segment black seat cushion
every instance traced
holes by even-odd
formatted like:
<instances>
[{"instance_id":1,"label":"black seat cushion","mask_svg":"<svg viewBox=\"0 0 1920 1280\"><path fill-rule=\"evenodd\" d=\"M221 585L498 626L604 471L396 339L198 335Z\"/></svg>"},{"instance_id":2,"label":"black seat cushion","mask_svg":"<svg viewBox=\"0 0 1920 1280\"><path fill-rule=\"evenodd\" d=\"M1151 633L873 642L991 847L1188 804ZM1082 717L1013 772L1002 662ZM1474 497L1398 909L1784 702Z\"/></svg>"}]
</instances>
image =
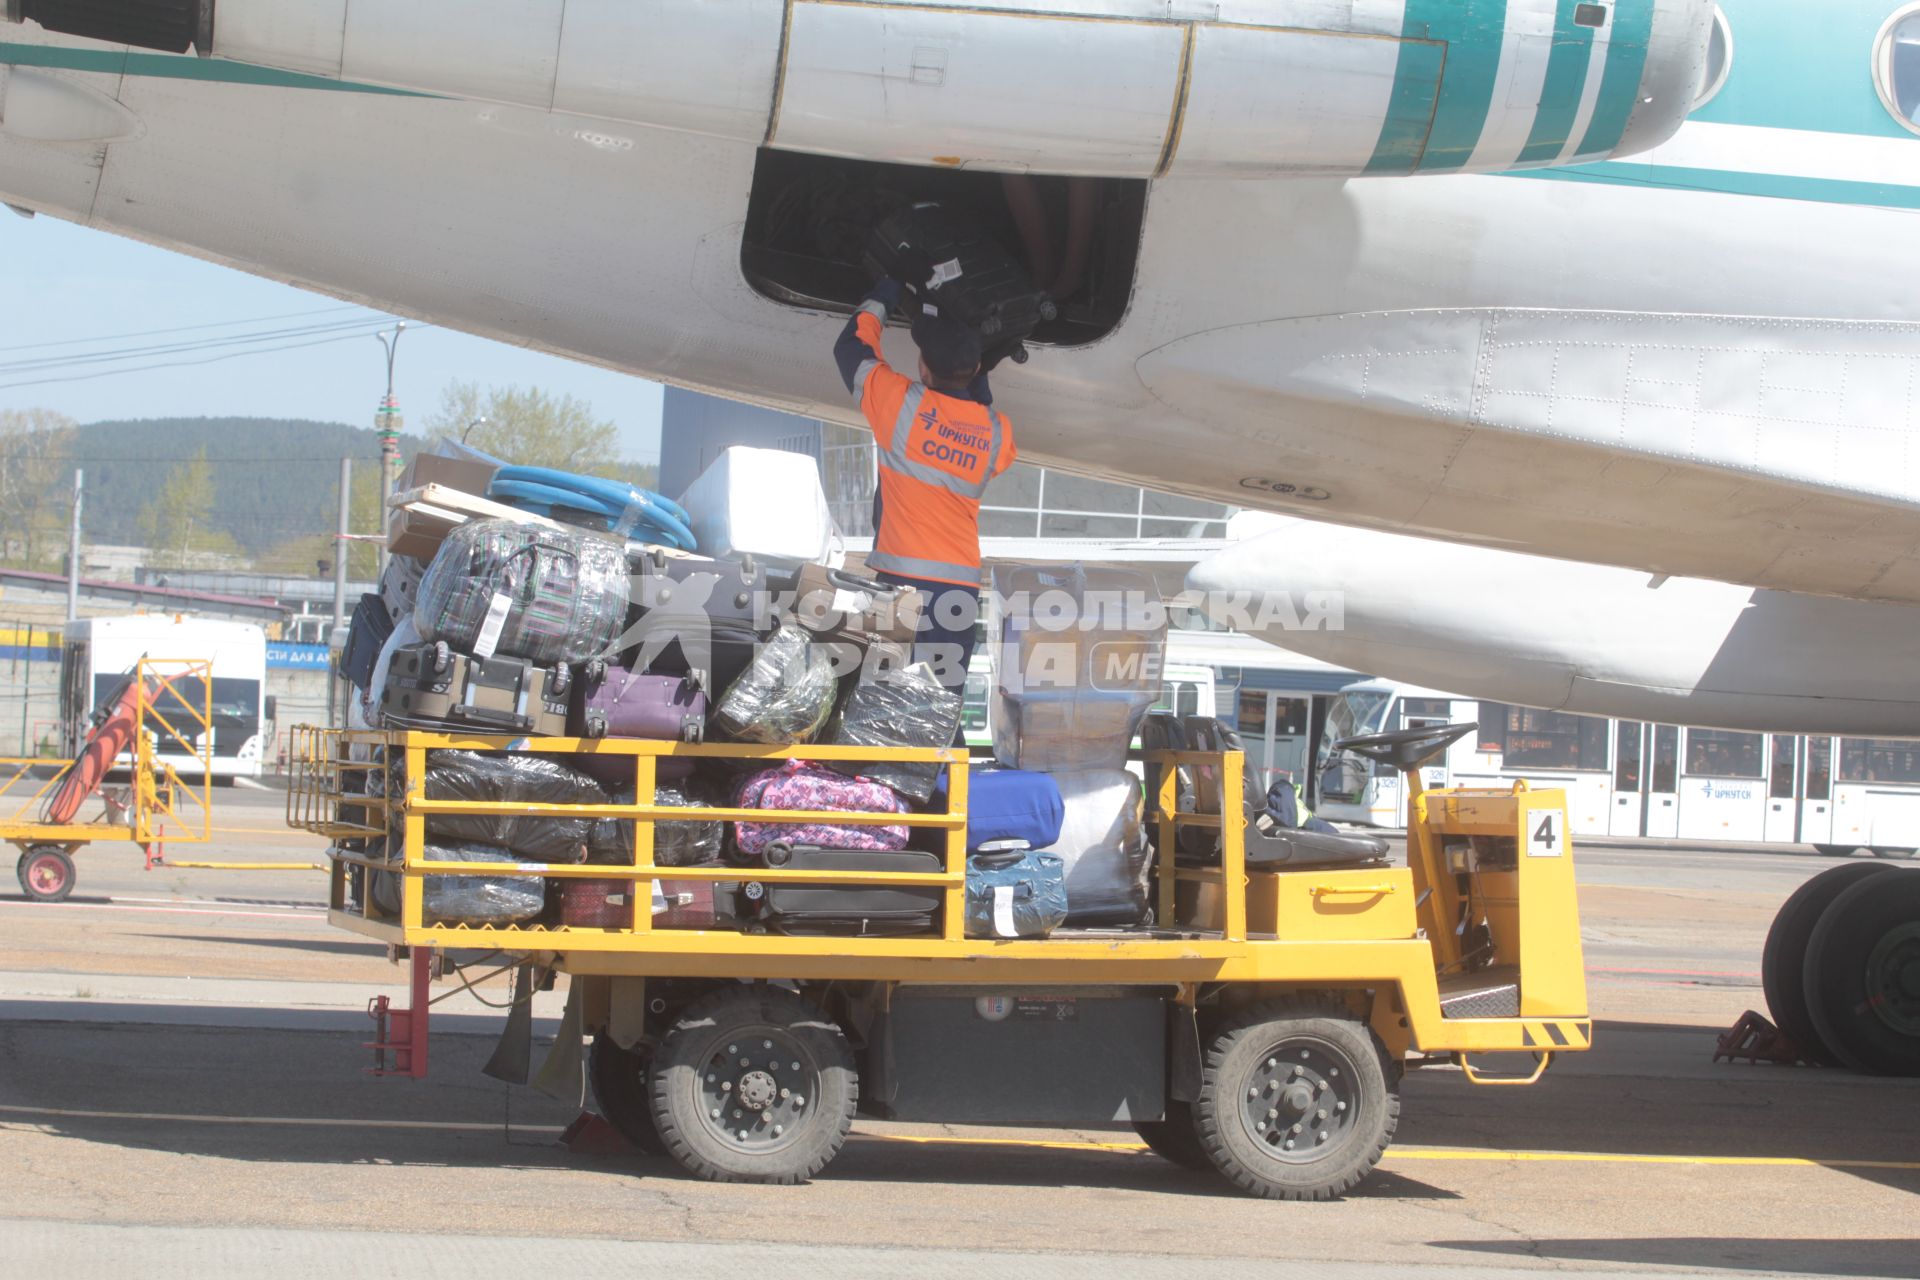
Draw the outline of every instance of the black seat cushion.
<instances>
[{"instance_id":1,"label":"black seat cushion","mask_svg":"<svg viewBox=\"0 0 1920 1280\"><path fill-rule=\"evenodd\" d=\"M1383 839L1362 835L1329 834L1301 829L1277 829L1258 831L1250 823L1246 837L1246 860L1249 867L1326 868L1357 865L1385 861L1390 848Z\"/></svg>"}]
</instances>

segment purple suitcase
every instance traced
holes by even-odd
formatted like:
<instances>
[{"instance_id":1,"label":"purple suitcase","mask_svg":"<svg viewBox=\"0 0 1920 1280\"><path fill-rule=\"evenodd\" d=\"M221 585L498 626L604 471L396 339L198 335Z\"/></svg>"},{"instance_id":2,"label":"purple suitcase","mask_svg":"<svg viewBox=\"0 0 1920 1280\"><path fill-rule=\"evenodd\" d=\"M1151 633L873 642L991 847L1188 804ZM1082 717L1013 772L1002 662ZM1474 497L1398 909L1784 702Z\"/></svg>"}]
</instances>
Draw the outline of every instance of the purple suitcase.
<instances>
[{"instance_id":1,"label":"purple suitcase","mask_svg":"<svg viewBox=\"0 0 1920 1280\"><path fill-rule=\"evenodd\" d=\"M708 703L706 696L684 676L635 672L619 664L599 665L590 663L581 684L577 717L579 735L587 738L620 737L693 742L703 741Z\"/></svg>"}]
</instances>

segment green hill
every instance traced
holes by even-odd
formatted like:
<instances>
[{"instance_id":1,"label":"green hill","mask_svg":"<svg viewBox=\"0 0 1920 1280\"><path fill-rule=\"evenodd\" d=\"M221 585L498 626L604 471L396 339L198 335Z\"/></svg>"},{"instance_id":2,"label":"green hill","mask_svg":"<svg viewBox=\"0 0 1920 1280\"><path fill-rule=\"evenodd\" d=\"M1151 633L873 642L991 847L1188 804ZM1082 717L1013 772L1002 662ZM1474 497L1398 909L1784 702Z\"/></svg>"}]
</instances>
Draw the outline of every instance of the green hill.
<instances>
[{"instance_id":1,"label":"green hill","mask_svg":"<svg viewBox=\"0 0 1920 1280\"><path fill-rule=\"evenodd\" d=\"M336 525L339 460L354 458L356 475L377 465L379 440L372 429L312 421L240 418L197 418L99 422L78 427L73 454L86 474L85 537L95 543L139 544L139 515L158 491L170 469L204 449L212 470L215 492L214 528L229 534L244 551L255 556L295 539L328 534ZM410 456L418 447L418 440L402 439L403 452Z\"/></svg>"}]
</instances>

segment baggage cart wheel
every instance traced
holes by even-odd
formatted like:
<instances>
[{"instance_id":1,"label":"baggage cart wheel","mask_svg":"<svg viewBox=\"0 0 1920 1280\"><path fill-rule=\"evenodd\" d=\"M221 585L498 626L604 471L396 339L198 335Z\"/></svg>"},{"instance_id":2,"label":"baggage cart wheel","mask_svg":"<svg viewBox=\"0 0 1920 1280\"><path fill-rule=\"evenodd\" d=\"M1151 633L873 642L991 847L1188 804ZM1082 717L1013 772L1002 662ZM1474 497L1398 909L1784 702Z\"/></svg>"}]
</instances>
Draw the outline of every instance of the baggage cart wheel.
<instances>
[{"instance_id":1,"label":"baggage cart wheel","mask_svg":"<svg viewBox=\"0 0 1920 1280\"><path fill-rule=\"evenodd\" d=\"M841 1029L809 1002L785 989L734 984L697 999L677 1020L654 1058L651 1086L652 1114L668 1153L689 1172L708 1181L798 1184L815 1176L837 1153L851 1128L859 1090L853 1054Z\"/></svg>"},{"instance_id":2,"label":"baggage cart wheel","mask_svg":"<svg viewBox=\"0 0 1920 1280\"><path fill-rule=\"evenodd\" d=\"M1194 1171L1213 1172L1215 1167L1197 1133L1191 1103L1169 1099L1166 1104L1166 1113L1163 1119L1154 1121L1133 1120L1133 1127L1138 1135L1155 1154L1181 1167Z\"/></svg>"},{"instance_id":3,"label":"baggage cart wheel","mask_svg":"<svg viewBox=\"0 0 1920 1280\"><path fill-rule=\"evenodd\" d=\"M1388 1069L1385 1051L1370 1029L1336 1002L1292 997L1260 1002L1241 1010L1213 1038L1206 1057L1200 1095L1193 1107L1198 1139L1215 1166L1245 1192L1274 1200L1328 1200L1351 1190L1374 1168L1392 1139L1400 1112L1399 1091Z\"/></svg>"},{"instance_id":4,"label":"baggage cart wheel","mask_svg":"<svg viewBox=\"0 0 1920 1280\"><path fill-rule=\"evenodd\" d=\"M42 844L28 847L17 862L17 878L24 894L31 900L42 902L58 902L67 898L72 891L76 880L75 866L69 854L62 847Z\"/></svg>"},{"instance_id":5,"label":"baggage cart wheel","mask_svg":"<svg viewBox=\"0 0 1920 1280\"><path fill-rule=\"evenodd\" d=\"M1920 874L1888 868L1885 874L1861 880L1835 897L1819 918L1806 949L1804 982L1811 1018L1823 1042L1848 1066L1883 1075L1920 1076Z\"/></svg>"},{"instance_id":6,"label":"baggage cart wheel","mask_svg":"<svg viewBox=\"0 0 1920 1280\"><path fill-rule=\"evenodd\" d=\"M1764 993L1773 1022L1797 1046L1806 1060L1829 1066L1844 1065L1842 1059L1824 1042L1811 1015L1805 973L1809 942L1822 915L1831 903L1859 881L1893 871L1881 862L1851 862L1825 870L1802 884L1783 904L1772 923L1763 949L1762 976Z\"/></svg>"},{"instance_id":7,"label":"baggage cart wheel","mask_svg":"<svg viewBox=\"0 0 1920 1280\"><path fill-rule=\"evenodd\" d=\"M645 1156L662 1156L668 1153L654 1122L651 1107L647 1058L639 1053L622 1048L604 1033L595 1036L588 1054L588 1077L594 1102L601 1116Z\"/></svg>"}]
</instances>

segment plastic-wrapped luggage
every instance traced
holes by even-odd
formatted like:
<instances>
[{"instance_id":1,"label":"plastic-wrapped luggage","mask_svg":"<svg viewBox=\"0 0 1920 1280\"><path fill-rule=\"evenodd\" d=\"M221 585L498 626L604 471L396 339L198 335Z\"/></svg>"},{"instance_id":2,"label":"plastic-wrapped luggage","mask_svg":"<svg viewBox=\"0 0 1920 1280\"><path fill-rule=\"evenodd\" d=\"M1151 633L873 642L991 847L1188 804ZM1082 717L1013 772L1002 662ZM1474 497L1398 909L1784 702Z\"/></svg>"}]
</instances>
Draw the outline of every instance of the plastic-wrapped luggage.
<instances>
[{"instance_id":1,"label":"plastic-wrapped luggage","mask_svg":"<svg viewBox=\"0 0 1920 1280\"><path fill-rule=\"evenodd\" d=\"M609 801L605 789L592 779L548 756L499 754L443 749L429 752L424 794L428 800L562 804L604 804ZM576 863L586 860L594 822L587 818L523 815L435 813L426 817L427 832L439 842L478 843L506 849L528 861Z\"/></svg>"},{"instance_id":2,"label":"plastic-wrapped luggage","mask_svg":"<svg viewBox=\"0 0 1920 1280\"><path fill-rule=\"evenodd\" d=\"M1150 921L1152 854L1143 823L1143 798L1140 780L1124 769L1053 774L1061 790L1065 813L1060 836L1049 851L1058 855L1064 862L1069 924L1079 926L1130 926Z\"/></svg>"},{"instance_id":3,"label":"plastic-wrapped luggage","mask_svg":"<svg viewBox=\"0 0 1920 1280\"><path fill-rule=\"evenodd\" d=\"M718 863L724 850L725 826L720 821L655 821L653 863L658 866L679 867ZM609 865L632 865L634 821L608 817L592 823L587 862ZM655 798L656 805L700 809L714 807L687 788L656 783ZM631 788L613 795L613 803L633 804L634 794Z\"/></svg>"},{"instance_id":4,"label":"plastic-wrapped luggage","mask_svg":"<svg viewBox=\"0 0 1920 1280\"><path fill-rule=\"evenodd\" d=\"M1020 849L975 853L968 860L966 887L966 936L978 938L1030 938L1047 936L1067 919L1069 903L1065 882L1065 863L1057 854Z\"/></svg>"},{"instance_id":5,"label":"plastic-wrapped luggage","mask_svg":"<svg viewBox=\"0 0 1920 1280\"><path fill-rule=\"evenodd\" d=\"M425 874L422 878L423 914L427 924L501 925L522 922L540 914L545 905L545 879L535 876L486 876ZM488 845L449 842L427 844L422 852L426 862L483 862L516 863L521 860L512 853ZM374 903L390 916L401 914L401 875L382 871L373 878Z\"/></svg>"},{"instance_id":6,"label":"plastic-wrapped luggage","mask_svg":"<svg viewBox=\"0 0 1920 1280\"><path fill-rule=\"evenodd\" d=\"M717 735L733 741L780 745L811 742L828 720L838 692L838 680L829 651L813 643L801 629L783 626L760 650L750 667L723 693L712 720Z\"/></svg>"},{"instance_id":7,"label":"plastic-wrapped luggage","mask_svg":"<svg viewBox=\"0 0 1920 1280\"><path fill-rule=\"evenodd\" d=\"M738 792L737 807L747 809L908 814L908 804L888 786L865 779L848 777L805 761L788 761L784 766L755 774L744 780ZM906 848L910 828L893 824L848 826L821 824L736 823L735 844L746 859L757 859L775 844L836 849L890 852Z\"/></svg>"},{"instance_id":8,"label":"plastic-wrapped luggage","mask_svg":"<svg viewBox=\"0 0 1920 1280\"><path fill-rule=\"evenodd\" d=\"M680 497L702 552L716 556L750 556L795 562L823 562L833 549L834 524L814 458L784 450L734 446L724 449Z\"/></svg>"},{"instance_id":9,"label":"plastic-wrapped luggage","mask_svg":"<svg viewBox=\"0 0 1920 1280\"><path fill-rule=\"evenodd\" d=\"M504 656L524 658L543 666L580 662L605 653L618 637L627 613L628 567L622 549L604 538L500 520L474 520L448 533L420 585L415 616L423 640L445 640L452 648L480 657Z\"/></svg>"},{"instance_id":10,"label":"plastic-wrapped luggage","mask_svg":"<svg viewBox=\"0 0 1920 1280\"><path fill-rule=\"evenodd\" d=\"M940 748L952 745L959 726L963 699L940 684L927 664L919 664L884 679L861 682L848 694L825 740L837 745L886 747ZM830 762L835 771L867 777L887 785L914 801L927 801L947 767L934 762Z\"/></svg>"},{"instance_id":11,"label":"plastic-wrapped luggage","mask_svg":"<svg viewBox=\"0 0 1920 1280\"><path fill-rule=\"evenodd\" d=\"M1054 772L1121 768L1141 720L1162 692L1166 623L1163 601L1151 576L1135 570L1072 567L1002 566L994 569L993 588L1002 603L1000 626L992 647L995 698L994 745L996 758L1005 766Z\"/></svg>"}]
</instances>

